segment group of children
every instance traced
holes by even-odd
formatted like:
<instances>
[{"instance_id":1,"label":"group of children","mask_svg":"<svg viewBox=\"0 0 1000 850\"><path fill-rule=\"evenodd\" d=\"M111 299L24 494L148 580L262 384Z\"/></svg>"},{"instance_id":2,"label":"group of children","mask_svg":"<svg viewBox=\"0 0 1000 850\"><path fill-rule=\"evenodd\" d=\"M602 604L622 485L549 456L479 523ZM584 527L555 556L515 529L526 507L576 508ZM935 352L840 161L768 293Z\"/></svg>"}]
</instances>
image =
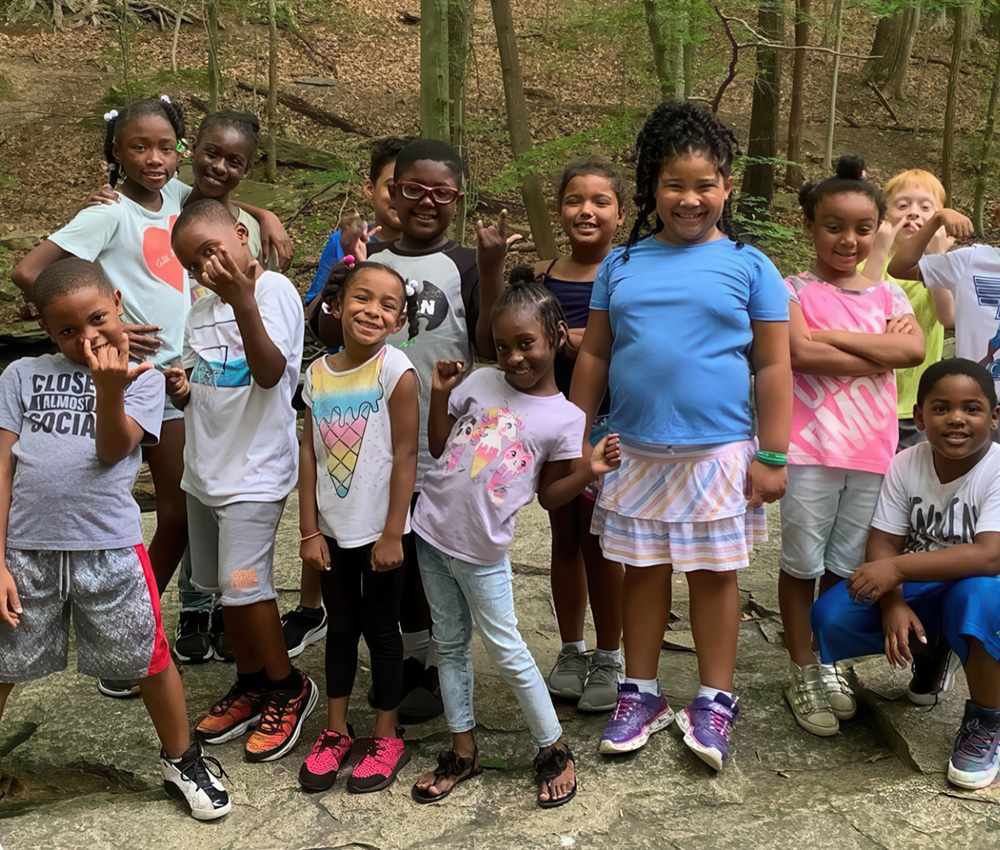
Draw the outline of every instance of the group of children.
<instances>
[{"instance_id":1,"label":"group of children","mask_svg":"<svg viewBox=\"0 0 1000 850\"><path fill-rule=\"evenodd\" d=\"M1000 254L985 246L947 251L972 231L927 172L905 172L880 193L853 158L800 196L815 263L784 281L768 258L732 234L730 206L736 141L715 115L690 103L664 103L653 110L636 141L636 219L623 247L611 248L625 217L625 184L607 161L591 157L568 165L557 198L570 253L503 278L507 226L478 224L475 251L447 238L465 178L459 154L443 142L390 140L375 148L368 186L376 223L347 218L329 242L305 307L290 280L263 264L288 257L288 238L272 215L229 199L255 157L257 121L244 113L210 114L195 137L193 188L174 179L185 140L181 110L164 99L141 101L107 117L112 190L24 259L14 273L60 353L18 360L0 376L0 520L7 540L0 566L0 713L13 685L66 667L69 620L75 620L80 671L99 676L108 695L127 695L137 683L160 739L164 785L204 820L230 811L219 764L200 749L245 735L248 761L277 760L292 750L319 698L318 686L289 659L325 635L326 724L298 772L305 791L328 790L352 754L360 757L345 785L356 794L389 787L411 756L399 724L444 713L453 743L411 787L415 803L436 803L480 770L473 701L472 632L517 698L536 748L536 803L544 809L564 805L577 793L576 766L551 700L572 697L581 711L612 712L598 747L605 754L632 752L676 719L686 745L716 771L724 765L740 706L733 686L741 607L736 577L766 533L763 504L781 499L782 541L779 599L791 667L785 696L800 727L831 736L857 707L837 661L884 651L892 665L913 665L910 699L933 704L962 662L971 693L949 766L949 780L967 789L991 784L1000 769L1000 479L996 396ZM508 552L517 513L536 494L552 525L552 592L563 647L544 678L517 629ZM232 656L237 680L189 733L183 690L160 623L159 597L181 561L182 613L174 652L185 662ZM659 689L658 668L675 569L687 576L699 691L676 715ZM287 498L297 485L303 582L298 608L279 618L272 570L275 534ZM375 727L363 745L349 718L362 634L370 651ZM145 455L157 486L157 532L146 555L131 485ZM300 375L305 317L325 351L303 369L301 440L293 404ZM960 358L941 361L943 326L955 322ZM588 595L598 638L593 651L582 640Z\"/></svg>"}]
</instances>

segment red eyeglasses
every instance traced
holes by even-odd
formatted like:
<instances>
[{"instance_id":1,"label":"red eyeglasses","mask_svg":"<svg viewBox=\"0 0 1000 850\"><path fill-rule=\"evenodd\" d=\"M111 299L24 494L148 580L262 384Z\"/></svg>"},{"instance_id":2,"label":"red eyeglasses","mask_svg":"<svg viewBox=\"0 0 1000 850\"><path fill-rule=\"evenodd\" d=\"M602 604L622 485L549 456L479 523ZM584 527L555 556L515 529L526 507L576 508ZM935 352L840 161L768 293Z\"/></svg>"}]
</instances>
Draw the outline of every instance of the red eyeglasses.
<instances>
[{"instance_id":1,"label":"red eyeglasses","mask_svg":"<svg viewBox=\"0 0 1000 850\"><path fill-rule=\"evenodd\" d=\"M418 201L429 195L433 203L439 205L447 205L457 200L461 193L458 189L446 186L429 186L411 181L397 181L395 185L406 200Z\"/></svg>"}]
</instances>

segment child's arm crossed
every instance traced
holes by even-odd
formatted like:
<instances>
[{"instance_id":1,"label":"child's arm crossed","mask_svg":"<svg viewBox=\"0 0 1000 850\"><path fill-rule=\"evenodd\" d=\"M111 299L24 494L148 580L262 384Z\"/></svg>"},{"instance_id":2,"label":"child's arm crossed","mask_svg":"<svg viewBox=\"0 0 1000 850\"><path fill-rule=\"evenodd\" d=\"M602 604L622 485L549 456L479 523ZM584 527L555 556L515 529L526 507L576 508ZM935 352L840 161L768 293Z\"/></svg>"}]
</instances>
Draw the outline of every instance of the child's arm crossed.
<instances>
[{"instance_id":1,"label":"child's arm crossed","mask_svg":"<svg viewBox=\"0 0 1000 850\"><path fill-rule=\"evenodd\" d=\"M789 335L792 369L801 374L844 376L859 376L876 374L888 371L886 366L871 359L848 352L828 342L816 338L821 332L810 331L800 306L794 302L789 304Z\"/></svg>"},{"instance_id":2,"label":"child's arm crossed","mask_svg":"<svg viewBox=\"0 0 1000 850\"><path fill-rule=\"evenodd\" d=\"M848 354L868 359L881 365L883 371L920 365L926 356L923 332L911 314L907 313L890 318L884 333L866 333L838 330L822 330L812 332L813 340L830 345Z\"/></svg>"},{"instance_id":3,"label":"child's arm crossed","mask_svg":"<svg viewBox=\"0 0 1000 850\"><path fill-rule=\"evenodd\" d=\"M415 487L419 424L419 401L415 373L409 368L398 380L388 401L393 456L390 477L389 504L384 531L372 548L371 559L372 569L382 571L398 568L403 562L402 538L411 499Z\"/></svg>"}]
</instances>

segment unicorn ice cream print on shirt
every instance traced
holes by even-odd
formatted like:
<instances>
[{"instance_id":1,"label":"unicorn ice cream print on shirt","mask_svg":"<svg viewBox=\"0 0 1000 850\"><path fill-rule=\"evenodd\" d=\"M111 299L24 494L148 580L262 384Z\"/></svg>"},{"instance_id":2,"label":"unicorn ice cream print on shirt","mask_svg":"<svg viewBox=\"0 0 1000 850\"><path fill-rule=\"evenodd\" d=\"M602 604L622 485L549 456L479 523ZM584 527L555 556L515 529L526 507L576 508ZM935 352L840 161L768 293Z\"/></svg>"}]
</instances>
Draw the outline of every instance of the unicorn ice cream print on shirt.
<instances>
[{"instance_id":1,"label":"unicorn ice cream print on shirt","mask_svg":"<svg viewBox=\"0 0 1000 850\"><path fill-rule=\"evenodd\" d=\"M523 425L523 417L505 408L491 408L476 421L476 416L465 416L456 423L450 440L448 470L455 471L464 460L470 470L470 478L479 478L484 482L491 500L496 504L503 504L509 483L532 469L533 457L528 447L520 438L520 430ZM471 452L471 465L468 459Z\"/></svg>"}]
</instances>

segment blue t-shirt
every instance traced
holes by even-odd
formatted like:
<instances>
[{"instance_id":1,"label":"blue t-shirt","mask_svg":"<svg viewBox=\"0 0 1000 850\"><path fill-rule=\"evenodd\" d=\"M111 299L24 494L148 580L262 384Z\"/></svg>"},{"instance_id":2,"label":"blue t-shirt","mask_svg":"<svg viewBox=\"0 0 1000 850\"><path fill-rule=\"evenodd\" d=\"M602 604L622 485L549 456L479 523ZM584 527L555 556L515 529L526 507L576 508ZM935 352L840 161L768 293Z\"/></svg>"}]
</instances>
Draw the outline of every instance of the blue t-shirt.
<instances>
[{"instance_id":1,"label":"blue t-shirt","mask_svg":"<svg viewBox=\"0 0 1000 850\"><path fill-rule=\"evenodd\" d=\"M727 238L690 246L675 246L649 236L632 247L628 262L622 263L623 249L616 249L603 261L596 278L589 307L608 312L613 336L609 376L611 397L610 430L638 446L705 445L745 440L753 435L749 355L752 339L751 321L788 321L788 292L777 269L763 253L749 246L739 248Z\"/></svg>"},{"instance_id":2,"label":"blue t-shirt","mask_svg":"<svg viewBox=\"0 0 1000 850\"><path fill-rule=\"evenodd\" d=\"M322 292L333 266L342 261L345 255L341 243L341 232L339 228L331 234L322 252L317 270L305 297L304 301L307 305ZM381 241L372 237L371 242Z\"/></svg>"}]
</instances>

